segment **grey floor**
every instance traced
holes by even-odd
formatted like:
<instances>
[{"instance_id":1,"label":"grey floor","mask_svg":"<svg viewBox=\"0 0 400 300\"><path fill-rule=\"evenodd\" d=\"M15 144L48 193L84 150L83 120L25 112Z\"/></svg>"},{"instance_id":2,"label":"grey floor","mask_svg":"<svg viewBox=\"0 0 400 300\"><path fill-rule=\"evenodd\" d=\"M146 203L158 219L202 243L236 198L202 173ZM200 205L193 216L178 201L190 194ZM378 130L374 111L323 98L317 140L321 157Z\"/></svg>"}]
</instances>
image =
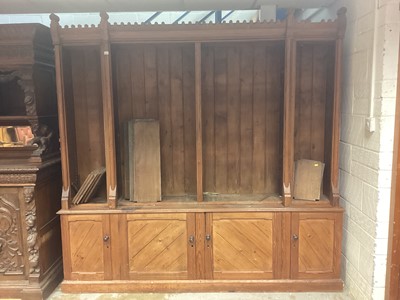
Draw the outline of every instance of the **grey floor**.
<instances>
[{"instance_id":1,"label":"grey floor","mask_svg":"<svg viewBox=\"0 0 400 300\"><path fill-rule=\"evenodd\" d=\"M151 293L144 294L138 293L121 293L99 294L95 293L91 294L63 294L59 288L47 299L52 300L104 300L108 299L125 300L286 300L284 299L293 300L354 300L347 292L337 293L190 293L168 294L163 294L159 293L155 294Z\"/></svg>"}]
</instances>

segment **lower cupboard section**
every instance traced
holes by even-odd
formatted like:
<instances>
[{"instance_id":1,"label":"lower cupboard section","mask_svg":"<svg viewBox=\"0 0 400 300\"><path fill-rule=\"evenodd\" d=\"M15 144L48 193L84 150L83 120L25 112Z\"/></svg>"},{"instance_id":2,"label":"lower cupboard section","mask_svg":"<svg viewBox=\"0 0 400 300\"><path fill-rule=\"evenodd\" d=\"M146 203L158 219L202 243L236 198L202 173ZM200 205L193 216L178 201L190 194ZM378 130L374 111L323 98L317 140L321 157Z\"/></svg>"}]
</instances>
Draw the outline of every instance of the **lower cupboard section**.
<instances>
[{"instance_id":1,"label":"lower cupboard section","mask_svg":"<svg viewBox=\"0 0 400 300\"><path fill-rule=\"evenodd\" d=\"M341 290L343 285L340 279L340 266L342 223L342 209L324 212L264 212L162 213L74 214L62 215L63 248L64 252L64 275L63 290L67 292L100 292L109 291L239 291L294 291Z\"/></svg>"}]
</instances>

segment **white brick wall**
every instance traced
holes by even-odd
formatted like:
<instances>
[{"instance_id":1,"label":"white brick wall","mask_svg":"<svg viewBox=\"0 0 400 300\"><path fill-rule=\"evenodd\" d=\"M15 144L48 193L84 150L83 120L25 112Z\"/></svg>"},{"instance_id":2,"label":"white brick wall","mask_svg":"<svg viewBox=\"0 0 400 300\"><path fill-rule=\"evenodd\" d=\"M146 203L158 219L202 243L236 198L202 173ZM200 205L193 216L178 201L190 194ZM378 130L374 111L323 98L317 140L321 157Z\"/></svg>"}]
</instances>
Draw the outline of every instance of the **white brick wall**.
<instances>
[{"instance_id":1,"label":"white brick wall","mask_svg":"<svg viewBox=\"0 0 400 300\"><path fill-rule=\"evenodd\" d=\"M349 291L357 299L384 299L389 217L393 138L399 43L399 29L400 25L399 0L356 0L350 1L338 0L329 12L333 16L339 7L348 6L348 19L344 50L344 61L341 140L340 147L340 182L341 204L345 209L342 276ZM373 134L366 130L365 122L370 110L370 86L375 85L374 106L373 115L376 119L376 130ZM376 55L375 73L373 75L373 59L374 51ZM376 32L377 43L374 49L374 32ZM330 17L326 15L319 18Z\"/></svg>"}]
</instances>

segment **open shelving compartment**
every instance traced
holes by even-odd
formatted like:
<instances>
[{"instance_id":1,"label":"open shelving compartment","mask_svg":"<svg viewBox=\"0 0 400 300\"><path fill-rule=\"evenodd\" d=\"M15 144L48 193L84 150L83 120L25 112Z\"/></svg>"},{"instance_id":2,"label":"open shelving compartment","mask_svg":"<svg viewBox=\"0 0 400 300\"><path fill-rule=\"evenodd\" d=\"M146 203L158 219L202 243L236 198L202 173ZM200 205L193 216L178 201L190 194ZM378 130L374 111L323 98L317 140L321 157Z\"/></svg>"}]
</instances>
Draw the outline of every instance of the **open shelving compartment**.
<instances>
[{"instance_id":1,"label":"open shelving compartment","mask_svg":"<svg viewBox=\"0 0 400 300\"><path fill-rule=\"evenodd\" d=\"M317 42L303 41L297 43L296 50L296 81L294 147L294 161L305 159L321 162L325 164L322 186L321 187L321 203L313 203L316 204L323 204L333 200L331 181L333 176L332 171L332 159L334 107L334 96L335 45L331 42ZM301 200L293 200L299 204L304 202Z\"/></svg>"},{"instance_id":2,"label":"open shelving compartment","mask_svg":"<svg viewBox=\"0 0 400 300\"><path fill-rule=\"evenodd\" d=\"M334 23L303 23L310 33L299 30L288 23L301 24L293 19L284 22L252 24L248 29L244 24L198 25L171 25L173 29L167 36L165 30L157 25L110 25L104 17L99 27L58 28L56 24L52 33L63 40L61 61L66 125L66 135L68 139L70 199L90 172L102 166L106 168L107 179L106 186L102 183L92 202L108 203L109 208L134 205L127 192L131 180L126 171L128 164L126 123L132 120L156 120L160 125L161 202L150 204L161 206L171 203L253 203L289 206L311 203L293 199L294 162L300 159L312 159L325 163L321 201L312 205L337 205L337 172L337 164L332 168L337 146L337 81L338 71L336 67L338 35ZM74 32L87 34L92 38L83 42ZM187 36L185 26L192 27L196 33L193 37ZM230 26L238 28L238 36L231 36ZM215 30L215 35L205 36L207 29ZM264 37L262 30L270 30L271 34Z\"/></svg>"},{"instance_id":3,"label":"open shelving compartment","mask_svg":"<svg viewBox=\"0 0 400 300\"><path fill-rule=\"evenodd\" d=\"M68 144L70 178L71 182L71 202L78 201L76 196L90 174L94 171L105 167L104 128L101 82L101 69L99 55L99 49L95 46L72 46L63 48L63 74L65 97L65 108L64 112L67 131L66 140ZM90 197L81 201L101 207L106 207L107 201L105 183L102 177Z\"/></svg>"}]
</instances>

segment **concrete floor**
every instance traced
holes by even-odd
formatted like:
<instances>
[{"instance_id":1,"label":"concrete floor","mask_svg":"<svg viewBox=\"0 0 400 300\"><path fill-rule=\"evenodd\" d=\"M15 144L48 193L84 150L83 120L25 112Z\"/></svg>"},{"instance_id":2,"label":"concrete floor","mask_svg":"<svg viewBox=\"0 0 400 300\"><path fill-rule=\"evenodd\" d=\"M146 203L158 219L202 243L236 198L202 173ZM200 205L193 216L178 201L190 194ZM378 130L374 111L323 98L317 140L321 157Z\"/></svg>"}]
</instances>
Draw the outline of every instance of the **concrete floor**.
<instances>
[{"instance_id":1,"label":"concrete floor","mask_svg":"<svg viewBox=\"0 0 400 300\"><path fill-rule=\"evenodd\" d=\"M144 294L138 293L118 293L100 294L96 293L88 294L68 294L62 293L59 287L47 300L105 300L109 299L122 300L287 300L351 300L355 299L346 292L340 293L186 293L174 294L148 293Z\"/></svg>"}]
</instances>

